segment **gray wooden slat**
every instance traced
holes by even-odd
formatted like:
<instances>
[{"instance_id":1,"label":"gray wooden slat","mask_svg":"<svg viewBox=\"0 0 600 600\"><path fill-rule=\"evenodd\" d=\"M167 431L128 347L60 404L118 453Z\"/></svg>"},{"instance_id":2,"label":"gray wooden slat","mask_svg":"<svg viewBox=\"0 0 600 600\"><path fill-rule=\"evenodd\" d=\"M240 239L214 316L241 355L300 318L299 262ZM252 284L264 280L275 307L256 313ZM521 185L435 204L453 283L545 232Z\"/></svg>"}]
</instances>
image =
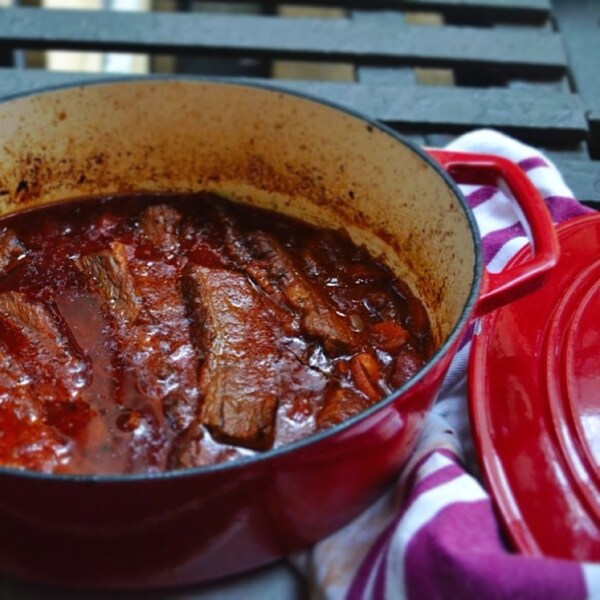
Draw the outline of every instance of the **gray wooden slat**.
<instances>
[{"instance_id":1,"label":"gray wooden slat","mask_svg":"<svg viewBox=\"0 0 600 600\"><path fill-rule=\"evenodd\" d=\"M568 144L560 143L557 147L555 139L555 144L550 144L545 147L538 148L553 161L557 163L561 161L589 161L590 159L589 150L586 142L584 141Z\"/></svg>"},{"instance_id":2,"label":"gray wooden slat","mask_svg":"<svg viewBox=\"0 0 600 600\"><path fill-rule=\"evenodd\" d=\"M596 0L555 0L555 14L558 25L563 38L569 60L570 74L575 88L581 96L589 114L591 136L589 141L591 152L600 157L600 3Z\"/></svg>"},{"instance_id":3,"label":"gray wooden slat","mask_svg":"<svg viewBox=\"0 0 600 600\"><path fill-rule=\"evenodd\" d=\"M282 0L282 4L330 6L338 6L348 9L372 10L389 9L412 11L426 11L439 12L453 18L464 16L471 18L487 19L499 22L539 23L547 19L551 9L550 0ZM244 0L225 0L230 3L237 3Z\"/></svg>"},{"instance_id":4,"label":"gray wooden slat","mask_svg":"<svg viewBox=\"0 0 600 600\"><path fill-rule=\"evenodd\" d=\"M357 81L363 84L379 86L384 85L393 85L405 87L417 85L416 73L414 69L410 67L397 67L365 66L358 64L355 69ZM389 22L394 22L400 28L405 26L405 14L397 11L378 11L356 10L351 13L353 20L373 23L379 20L384 19ZM425 146L425 137L420 133L412 133L404 135L414 143L421 146Z\"/></svg>"},{"instance_id":5,"label":"gray wooden slat","mask_svg":"<svg viewBox=\"0 0 600 600\"><path fill-rule=\"evenodd\" d=\"M312 95L347 107L365 114L373 118L412 129L458 131L475 127L497 127L509 132L522 133L541 139L554 138L558 133L564 142L582 140L587 134L587 124L579 98L575 95L538 93L531 90L522 91L499 89L382 86L362 84L279 80L276 85L283 89ZM98 75L88 75L28 70L0 69L0 95L4 97L25 92L81 81L98 79ZM252 80L273 85L273 80Z\"/></svg>"},{"instance_id":6,"label":"gray wooden slat","mask_svg":"<svg viewBox=\"0 0 600 600\"><path fill-rule=\"evenodd\" d=\"M176 58L174 62L174 70L179 73L190 73L214 76L267 77L270 73L270 61L253 59L241 60L235 57L194 56L189 55L183 55ZM260 4L256 4L244 2L240 3L205 2L197 0L175 0L175 11L185 10L190 12L232 14L263 14L263 8Z\"/></svg>"},{"instance_id":7,"label":"gray wooden slat","mask_svg":"<svg viewBox=\"0 0 600 600\"><path fill-rule=\"evenodd\" d=\"M600 110L600 3L596 0L555 0L556 8L555 13L568 55L570 68L577 90L586 100L590 105L595 104L594 109Z\"/></svg>"},{"instance_id":8,"label":"gray wooden slat","mask_svg":"<svg viewBox=\"0 0 600 600\"><path fill-rule=\"evenodd\" d=\"M560 37L551 33L531 31L505 32L479 28L404 26L400 36L396 24L381 22L376 24L357 22L347 19L324 19L155 13L94 12L58 10L52 11L30 8L0 8L0 44L29 48L57 48L141 52L199 53L214 55L246 55L319 60L342 60L437 66L467 65L484 68L491 66L515 73L559 73L564 71L566 63Z\"/></svg>"},{"instance_id":9,"label":"gray wooden slat","mask_svg":"<svg viewBox=\"0 0 600 600\"><path fill-rule=\"evenodd\" d=\"M520 91L507 89L418 86L411 87L359 85L322 82L281 82L277 84L287 89L308 93L346 106L390 123L421 127L428 132L442 127L454 131L475 127L495 127L514 132L521 131L537 132L537 139L549 138L557 131L561 131L561 139L582 139L587 133L587 125L580 100L573 94L549 94L532 90Z\"/></svg>"},{"instance_id":10,"label":"gray wooden slat","mask_svg":"<svg viewBox=\"0 0 600 600\"><path fill-rule=\"evenodd\" d=\"M20 69L0 68L0 100L25 94L44 91L56 87L99 81L106 81L117 79L117 76L106 75L94 73L64 72L28 69Z\"/></svg>"},{"instance_id":11,"label":"gray wooden slat","mask_svg":"<svg viewBox=\"0 0 600 600\"><path fill-rule=\"evenodd\" d=\"M429 147L443 148L454 140L456 136L449 134L435 132L431 134L428 134L425 138L425 144Z\"/></svg>"},{"instance_id":12,"label":"gray wooden slat","mask_svg":"<svg viewBox=\"0 0 600 600\"><path fill-rule=\"evenodd\" d=\"M548 93L563 92L571 91L571 87L567 75L549 81L513 80L508 82L507 86L513 89L537 89L541 91L543 90Z\"/></svg>"},{"instance_id":13,"label":"gray wooden slat","mask_svg":"<svg viewBox=\"0 0 600 600\"><path fill-rule=\"evenodd\" d=\"M576 198L583 202L594 204L596 208L600 208L600 161L582 160L572 160L553 157L557 167L563 176L567 184L573 192Z\"/></svg>"},{"instance_id":14,"label":"gray wooden slat","mask_svg":"<svg viewBox=\"0 0 600 600\"><path fill-rule=\"evenodd\" d=\"M416 75L414 69L407 67L395 67L363 66L359 64L356 68L356 78L359 82L369 84L416 85ZM399 28L405 26L405 21L404 14L399 12L385 11L374 13L361 10L351 12L352 20L373 23L374 19L383 19L389 22L394 22Z\"/></svg>"}]
</instances>

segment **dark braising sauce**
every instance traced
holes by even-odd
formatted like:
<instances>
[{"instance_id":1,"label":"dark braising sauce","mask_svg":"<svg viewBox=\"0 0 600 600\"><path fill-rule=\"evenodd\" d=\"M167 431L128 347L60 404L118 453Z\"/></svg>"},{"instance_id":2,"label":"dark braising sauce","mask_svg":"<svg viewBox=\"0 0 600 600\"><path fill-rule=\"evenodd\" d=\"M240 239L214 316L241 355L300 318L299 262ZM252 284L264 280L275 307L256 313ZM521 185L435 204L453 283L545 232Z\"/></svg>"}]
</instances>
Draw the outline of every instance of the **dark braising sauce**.
<instances>
[{"instance_id":1,"label":"dark braising sauce","mask_svg":"<svg viewBox=\"0 0 600 600\"><path fill-rule=\"evenodd\" d=\"M84 473L141 473L213 464L279 446L337 424L371 405L410 378L431 355L432 345L428 319L421 303L387 269L351 242L346 233L316 228L281 215L230 203L211 194L183 197L115 197L55 205L0 220L0 465L51 472Z\"/></svg>"}]
</instances>

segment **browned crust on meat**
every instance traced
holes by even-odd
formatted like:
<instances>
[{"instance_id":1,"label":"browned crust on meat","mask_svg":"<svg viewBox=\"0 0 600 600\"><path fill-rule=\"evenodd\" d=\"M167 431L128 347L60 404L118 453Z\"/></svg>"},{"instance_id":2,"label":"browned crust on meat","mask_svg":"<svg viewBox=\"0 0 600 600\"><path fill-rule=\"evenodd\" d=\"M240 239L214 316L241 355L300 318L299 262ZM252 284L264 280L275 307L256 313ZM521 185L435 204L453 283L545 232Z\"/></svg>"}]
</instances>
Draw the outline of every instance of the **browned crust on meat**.
<instances>
[{"instance_id":1,"label":"browned crust on meat","mask_svg":"<svg viewBox=\"0 0 600 600\"><path fill-rule=\"evenodd\" d=\"M280 331L263 299L243 274L232 271L195 266L188 269L187 284L193 317L196 342L203 350L204 362L200 372L200 385L204 398L201 413L201 420L217 440L256 449L269 448L273 442L275 417L279 401L282 351L278 341Z\"/></svg>"},{"instance_id":2,"label":"browned crust on meat","mask_svg":"<svg viewBox=\"0 0 600 600\"><path fill-rule=\"evenodd\" d=\"M127 262L126 248L122 243L112 242L110 249L80 257L76 262L79 269L85 274L90 285L102 298L108 311L131 325L136 322L142 310L142 302L136 293L132 277Z\"/></svg>"},{"instance_id":3,"label":"browned crust on meat","mask_svg":"<svg viewBox=\"0 0 600 600\"><path fill-rule=\"evenodd\" d=\"M179 248L179 243L178 226L182 219L181 214L174 208L165 204L160 204L149 207L143 211L140 217L140 228L146 240L156 247L167 252L173 252Z\"/></svg>"},{"instance_id":4,"label":"browned crust on meat","mask_svg":"<svg viewBox=\"0 0 600 600\"><path fill-rule=\"evenodd\" d=\"M22 242L18 239L13 231L7 228L0 229L0 275L6 274L18 265L26 255L27 250Z\"/></svg>"}]
</instances>

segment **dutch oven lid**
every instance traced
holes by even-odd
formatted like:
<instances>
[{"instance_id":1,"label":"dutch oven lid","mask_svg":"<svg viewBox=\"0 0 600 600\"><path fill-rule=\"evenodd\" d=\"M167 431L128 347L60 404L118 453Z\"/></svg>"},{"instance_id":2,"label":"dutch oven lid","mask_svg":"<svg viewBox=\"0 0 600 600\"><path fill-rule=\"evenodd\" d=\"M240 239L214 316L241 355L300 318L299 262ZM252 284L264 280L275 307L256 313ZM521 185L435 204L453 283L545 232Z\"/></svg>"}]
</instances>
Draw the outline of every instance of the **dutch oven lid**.
<instances>
[{"instance_id":1,"label":"dutch oven lid","mask_svg":"<svg viewBox=\"0 0 600 600\"><path fill-rule=\"evenodd\" d=\"M507 531L516 547L524 553L582 560L600 560L600 214L570 220L557 228L562 253L557 265L539 288L528 295L483 317L473 341L469 371L469 400L472 428L482 470ZM512 264L523 261L530 253L526 247L513 259Z\"/></svg>"}]
</instances>

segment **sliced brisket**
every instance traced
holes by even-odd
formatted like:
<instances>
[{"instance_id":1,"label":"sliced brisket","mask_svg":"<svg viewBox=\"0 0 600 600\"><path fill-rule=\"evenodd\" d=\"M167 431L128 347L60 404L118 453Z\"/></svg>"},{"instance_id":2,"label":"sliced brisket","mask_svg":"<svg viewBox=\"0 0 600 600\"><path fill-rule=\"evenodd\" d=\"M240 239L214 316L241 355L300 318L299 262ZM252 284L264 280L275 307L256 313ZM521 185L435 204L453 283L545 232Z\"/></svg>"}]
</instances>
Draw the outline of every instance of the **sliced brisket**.
<instances>
[{"instance_id":1,"label":"sliced brisket","mask_svg":"<svg viewBox=\"0 0 600 600\"><path fill-rule=\"evenodd\" d=\"M320 429L327 428L338 424L357 414L369 406L369 402L360 394L350 388L345 388L335 387L326 397L323 406L317 416L316 423Z\"/></svg>"},{"instance_id":2,"label":"sliced brisket","mask_svg":"<svg viewBox=\"0 0 600 600\"><path fill-rule=\"evenodd\" d=\"M302 329L310 336L321 339L327 352L332 356L352 349L356 343L356 337L349 326L336 312L334 308L296 265L292 257L280 243L267 233L257 232L248 235L248 244L254 258L246 267L248 273L259 286L268 294L283 294L288 305L301 316Z\"/></svg>"},{"instance_id":3,"label":"sliced brisket","mask_svg":"<svg viewBox=\"0 0 600 600\"><path fill-rule=\"evenodd\" d=\"M102 298L107 312L122 324L132 325L136 323L142 309L142 303L136 292L131 274L128 265L126 246L117 242L113 242L109 250L83 256L77 260L77 267L85 274L90 285Z\"/></svg>"},{"instance_id":4,"label":"sliced brisket","mask_svg":"<svg viewBox=\"0 0 600 600\"><path fill-rule=\"evenodd\" d=\"M270 234L260 231L243 234L226 209L219 207L216 211L224 231L226 251L237 267L246 272L255 283L271 300L278 309L278 316L284 323L284 328L288 334L297 335L302 329L306 335L321 339L328 354L336 355L353 349L357 343L356 336L348 324L336 313L335 309L297 265L290 253Z\"/></svg>"},{"instance_id":5,"label":"sliced brisket","mask_svg":"<svg viewBox=\"0 0 600 600\"><path fill-rule=\"evenodd\" d=\"M10 350L28 373L35 376L35 391L46 399L56 399L67 400L74 397L80 390L89 384L89 370L86 360L73 344L58 322L57 318L46 304L32 299L23 293L14 291L0 294L0 322L4 327L2 335Z\"/></svg>"},{"instance_id":6,"label":"sliced brisket","mask_svg":"<svg viewBox=\"0 0 600 600\"><path fill-rule=\"evenodd\" d=\"M44 410L42 404L35 395L31 385L32 379L25 371L22 366L8 351L4 344L0 343L0 465L21 468L26 468L50 472L56 470L68 461L68 442L43 421Z\"/></svg>"},{"instance_id":7,"label":"sliced brisket","mask_svg":"<svg viewBox=\"0 0 600 600\"><path fill-rule=\"evenodd\" d=\"M147 241L157 248L167 252L173 252L179 248L179 238L177 228L182 219L181 215L177 210L170 206L165 204L158 204L150 207L143 211L140 218L140 227Z\"/></svg>"},{"instance_id":8,"label":"sliced brisket","mask_svg":"<svg viewBox=\"0 0 600 600\"><path fill-rule=\"evenodd\" d=\"M6 228L0 230L0 276L7 273L19 264L26 254L26 248L22 243L10 229Z\"/></svg>"},{"instance_id":9,"label":"sliced brisket","mask_svg":"<svg viewBox=\"0 0 600 600\"><path fill-rule=\"evenodd\" d=\"M77 264L88 279L90 287L100 295L104 303L104 311L113 325L123 361L135 380L135 387L154 405L154 415L160 421L165 417L174 429L179 430L188 427L195 415L198 392L196 375L198 360L190 338L190 329L177 268L164 263L137 261L132 250L120 243L111 244L110 250L82 257Z\"/></svg>"},{"instance_id":10,"label":"sliced brisket","mask_svg":"<svg viewBox=\"0 0 600 600\"><path fill-rule=\"evenodd\" d=\"M284 356L280 341L281 331L264 299L253 287L244 275L233 271L195 266L188 270L187 283L194 325L194 335L198 346L204 349L204 361L200 374L200 385L204 396L201 417L202 421L217 440L256 449L263 449L272 446L274 431L274 422L282 388L282 376L286 369L286 362L293 361L293 357Z\"/></svg>"}]
</instances>

